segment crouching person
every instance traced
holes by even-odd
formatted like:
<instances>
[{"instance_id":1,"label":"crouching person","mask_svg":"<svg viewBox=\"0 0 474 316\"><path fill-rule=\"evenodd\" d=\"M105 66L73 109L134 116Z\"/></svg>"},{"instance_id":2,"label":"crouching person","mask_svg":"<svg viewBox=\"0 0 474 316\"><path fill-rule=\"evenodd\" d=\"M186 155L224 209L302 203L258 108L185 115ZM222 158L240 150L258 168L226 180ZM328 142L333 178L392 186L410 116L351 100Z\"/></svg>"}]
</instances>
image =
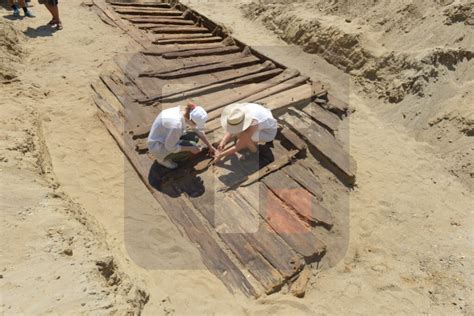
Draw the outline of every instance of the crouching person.
<instances>
[{"instance_id":1,"label":"crouching person","mask_svg":"<svg viewBox=\"0 0 474 316\"><path fill-rule=\"evenodd\" d=\"M204 132L205 123L207 119L207 113L203 108L191 102L183 109L180 106L163 110L157 117L153 124L148 137L148 146L149 150L154 156L159 164L170 169L176 169L177 163L183 161L200 152L202 148L198 144L200 138L209 149L210 154L214 154L215 149L210 143Z\"/></svg>"},{"instance_id":2,"label":"crouching person","mask_svg":"<svg viewBox=\"0 0 474 316\"><path fill-rule=\"evenodd\" d=\"M225 108L221 116L221 123L226 132L218 147L217 155L215 155L215 162L219 161L230 155L236 154L240 160L246 157L238 153L246 149L253 153L257 152L257 145L260 143L265 143L273 141L277 134L278 125L270 110L258 104L252 103L244 103L240 104L231 104ZM226 144L236 136L236 141L235 145L225 150Z\"/></svg>"}]
</instances>

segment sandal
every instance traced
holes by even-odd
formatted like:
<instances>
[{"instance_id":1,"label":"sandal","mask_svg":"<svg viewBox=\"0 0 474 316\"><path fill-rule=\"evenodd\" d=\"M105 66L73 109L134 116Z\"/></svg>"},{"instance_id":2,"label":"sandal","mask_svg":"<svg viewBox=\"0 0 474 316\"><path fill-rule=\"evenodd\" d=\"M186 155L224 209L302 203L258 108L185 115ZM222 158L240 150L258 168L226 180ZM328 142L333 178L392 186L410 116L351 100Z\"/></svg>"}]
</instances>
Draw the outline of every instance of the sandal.
<instances>
[{"instance_id":1,"label":"sandal","mask_svg":"<svg viewBox=\"0 0 474 316\"><path fill-rule=\"evenodd\" d=\"M63 26L61 22L58 22L56 26L57 31L58 30L62 30L63 28Z\"/></svg>"},{"instance_id":2,"label":"sandal","mask_svg":"<svg viewBox=\"0 0 474 316\"><path fill-rule=\"evenodd\" d=\"M57 24L57 22L54 18L46 25L53 26Z\"/></svg>"}]
</instances>

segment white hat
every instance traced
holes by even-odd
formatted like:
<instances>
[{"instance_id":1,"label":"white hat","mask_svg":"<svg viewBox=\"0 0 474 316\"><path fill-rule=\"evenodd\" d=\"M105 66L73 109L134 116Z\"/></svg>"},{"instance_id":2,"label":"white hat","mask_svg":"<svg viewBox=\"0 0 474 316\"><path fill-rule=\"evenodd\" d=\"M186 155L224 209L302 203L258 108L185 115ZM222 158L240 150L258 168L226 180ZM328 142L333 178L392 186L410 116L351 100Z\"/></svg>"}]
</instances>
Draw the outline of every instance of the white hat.
<instances>
[{"instance_id":1,"label":"white hat","mask_svg":"<svg viewBox=\"0 0 474 316\"><path fill-rule=\"evenodd\" d=\"M238 103L232 104L227 106L223 111L221 118L221 123L224 129L228 132L232 134L237 134L245 130L250 126L252 122L252 118L250 114L249 110L245 103Z\"/></svg>"},{"instance_id":2,"label":"white hat","mask_svg":"<svg viewBox=\"0 0 474 316\"><path fill-rule=\"evenodd\" d=\"M196 106L190 113L190 119L196 124L196 128L202 130L204 129L208 116L206 111L200 106Z\"/></svg>"}]
</instances>

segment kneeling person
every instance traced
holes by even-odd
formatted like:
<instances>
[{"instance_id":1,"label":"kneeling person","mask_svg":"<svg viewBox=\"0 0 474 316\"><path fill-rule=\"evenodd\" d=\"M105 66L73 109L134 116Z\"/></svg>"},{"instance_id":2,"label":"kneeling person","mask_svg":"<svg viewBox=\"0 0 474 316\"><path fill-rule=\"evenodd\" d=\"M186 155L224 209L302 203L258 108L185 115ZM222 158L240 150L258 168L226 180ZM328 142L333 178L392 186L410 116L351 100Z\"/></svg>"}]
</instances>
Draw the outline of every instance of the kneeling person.
<instances>
[{"instance_id":1,"label":"kneeling person","mask_svg":"<svg viewBox=\"0 0 474 316\"><path fill-rule=\"evenodd\" d=\"M252 152L256 152L258 143L265 143L273 141L277 134L278 125L270 110L258 104L252 103L245 103L241 104L233 104L226 107L221 116L221 123L226 132L218 147L218 152L216 156L216 162L230 155L235 154L239 155L238 152L242 150L247 149ZM226 144L230 141L233 136L237 137L236 144L227 150L224 150ZM243 156L238 157L243 159Z\"/></svg>"},{"instance_id":2,"label":"kneeling person","mask_svg":"<svg viewBox=\"0 0 474 316\"><path fill-rule=\"evenodd\" d=\"M213 154L215 150L207 138L204 132L205 123L207 119L207 113L203 108L191 102L189 102L185 109L178 107L162 110L155 120L151 128L148 138L148 146L149 150L157 160L158 163L170 169L174 169L178 166L176 162L187 160L192 154L197 154L201 151L201 147L197 145L199 138L207 145L211 154ZM188 133L187 128L188 126L192 131Z\"/></svg>"}]
</instances>

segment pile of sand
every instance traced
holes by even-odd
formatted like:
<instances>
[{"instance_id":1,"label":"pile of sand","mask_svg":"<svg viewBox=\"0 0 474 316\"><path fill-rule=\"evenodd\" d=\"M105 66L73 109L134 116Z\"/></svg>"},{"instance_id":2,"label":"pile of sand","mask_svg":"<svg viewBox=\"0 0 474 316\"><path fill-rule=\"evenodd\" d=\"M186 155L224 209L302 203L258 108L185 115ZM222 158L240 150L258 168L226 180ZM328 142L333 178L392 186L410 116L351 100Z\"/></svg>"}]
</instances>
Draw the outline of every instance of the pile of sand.
<instances>
[{"instance_id":1,"label":"pile of sand","mask_svg":"<svg viewBox=\"0 0 474 316\"><path fill-rule=\"evenodd\" d=\"M12 22L0 19L0 201L2 219L0 226L0 238L2 242L2 255L0 261L0 314L43 314L48 313L71 314L139 314L148 300L148 295L139 281L133 278L118 265L116 254L111 249L102 226L64 191L54 171L43 126L51 121L50 117L39 109L39 103L50 101L51 92L40 87L49 80L33 81L41 75L35 68L41 64L38 60L42 53L54 59L53 49L37 47L31 51L26 44L32 39L27 39L20 30L18 20ZM53 72L45 72L45 78L55 80L59 75ZM58 60L48 59L44 64L49 65ZM67 86L55 84L59 89L67 90ZM38 13L46 16L46 10ZM63 144L55 143L55 149ZM61 104L53 110L60 110ZM26 24L36 20L26 20ZM61 103L68 102L66 97Z\"/></svg>"},{"instance_id":2,"label":"pile of sand","mask_svg":"<svg viewBox=\"0 0 474 316\"><path fill-rule=\"evenodd\" d=\"M16 72L15 68L20 61L23 54L20 44L20 33L13 27L12 23L2 18L0 21L0 84L12 81L16 78Z\"/></svg>"},{"instance_id":3,"label":"pile of sand","mask_svg":"<svg viewBox=\"0 0 474 316\"><path fill-rule=\"evenodd\" d=\"M148 299L148 294L125 273L119 269L105 240L104 233L96 221L78 204L72 201L61 189L55 177L43 136L40 117L34 109L19 102L2 113L0 121L0 203L2 210L2 222L0 232L3 256L0 262L1 294L1 310L9 314L75 313L79 314L95 312L139 314Z\"/></svg>"},{"instance_id":4,"label":"pile of sand","mask_svg":"<svg viewBox=\"0 0 474 316\"><path fill-rule=\"evenodd\" d=\"M252 2L241 6L245 16L260 21L286 42L300 45L306 52L319 55L329 63L350 74L358 93L371 99L374 108L389 120L408 126L418 139L428 141L436 146L443 157L449 158L448 169L464 180L470 187L474 189L474 167L471 163L473 152L469 145L473 140L468 138L474 135L474 112L471 107L474 88L474 60L473 3L469 1L360 1L317 1L290 2L282 1Z\"/></svg>"}]
</instances>

